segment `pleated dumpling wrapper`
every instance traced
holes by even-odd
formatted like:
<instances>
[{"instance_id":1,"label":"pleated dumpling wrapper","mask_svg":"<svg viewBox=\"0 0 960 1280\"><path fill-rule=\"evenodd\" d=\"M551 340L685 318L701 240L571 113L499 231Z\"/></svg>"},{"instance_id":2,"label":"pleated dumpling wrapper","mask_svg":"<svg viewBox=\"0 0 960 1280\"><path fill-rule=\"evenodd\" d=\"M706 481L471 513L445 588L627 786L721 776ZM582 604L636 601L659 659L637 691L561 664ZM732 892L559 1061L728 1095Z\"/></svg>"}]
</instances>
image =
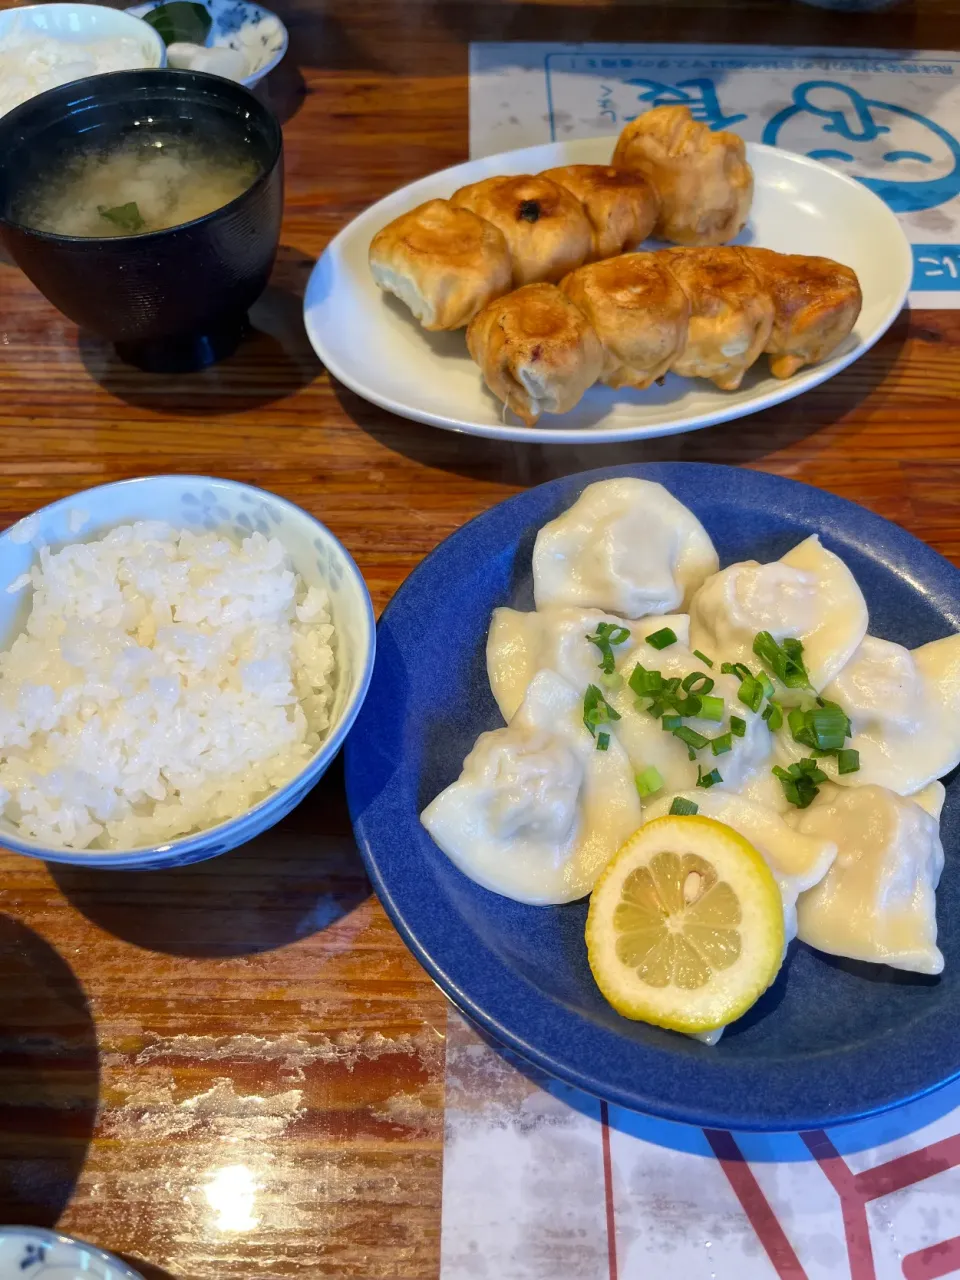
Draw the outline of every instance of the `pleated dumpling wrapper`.
<instances>
[{"instance_id":1,"label":"pleated dumpling wrapper","mask_svg":"<svg viewBox=\"0 0 960 1280\"><path fill-rule=\"evenodd\" d=\"M768 760L773 740L761 716L747 709L737 698L739 679L708 668L688 649L689 616L681 613L626 621L598 610L570 608L523 612L505 608L495 609L487 643L487 669L492 690L506 721L511 721L534 674L545 667L557 672L583 697L589 684L597 685L620 718L608 726L626 750L632 766L639 774L651 766L657 769L667 792L696 786L699 763L707 772L716 764L726 788L737 790ZM629 679L638 662L648 670L659 670L665 678L684 677L697 670L709 675L714 694L724 699L724 714L720 722L689 718L685 727L709 740L730 733L730 715L739 717L747 725L743 736L730 735L730 749L720 756L704 753L698 762L690 760L687 744L662 728L661 720L640 709ZM600 668L601 650L587 638L604 623L613 628L610 649L616 664L612 679ZM677 640L661 650L647 643L648 637L665 629L672 631Z\"/></svg>"},{"instance_id":2,"label":"pleated dumpling wrapper","mask_svg":"<svg viewBox=\"0 0 960 1280\"><path fill-rule=\"evenodd\" d=\"M537 609L552 606L575 606L602 609L629 619L674 612L683 606L702 582L719 568L717 554L708 535L695 515L659 484L630 476L590 484L568 510L539 530L533 553L534 592Z\"/></svg>"},{"instance_id":3,"label":"pleated dumpling wrapper","mask_svg":"<svg viewBox=\"0 0 960 1280\"><path fill-rule=\"evenodd\" d=\"M492 691L505 721L510 721L521 703L532 678L540 669L549 669L560 675L582 695L590 683L602 684L601 651L589 638L605 624L614 641L610 648L617 662L629 655L644 637L663 627L670 627L685 644L690 623L687 614L629 621L601 610L570 606L524 612L505 607L496 608L493 612L486 647L487 671Z\"/></svg>"},{"instance_id":4,"label":"pleated dumpling wrapper","mask_svg":"<svg viewBox=\"0 0 960 1280\"><path fill-rule=\"evenodd\" d=\"M897 644L868 635L836 679L823 690L825 698L838 704L851 720L852 736L844 745L859 751L859 771L838 776L835 757L828 756L817 763L837 782L848 787L875 784L909 796L951 771L960 761L960 635L953 635L910 651ZM777 736L777 755L791 763L810 751L793 740L786 721Z\"/></svg>"},{"instance_id":5,"label":"pleated dumpling wrapper","mask_svg":"<svg viewBox=\"0 0 960 1280\"><path fill-rule=\"evenodd\" d=\"M774 876L783 900L786 943L797 935L796 903L799 894L816 886L828 872L838 852L835 842L817 835L804 834L790 825L778 814L738 795L712 789L697 789L680 793L680 798L696 804L700 813L723 823L739 833L762 855ZM647 802L644 813L645 822L668 814L677 795L665 795Z\"/></svg>"},{"instance_id":6,"label":"pleated dumpling wrapper","mask_svg":"<svg viewBox=\"0 0 960 1280\"><path fill-rule=\"evenodd\" d=\"M583 724L583 697L554 672L541 671L532 679L523 702L508 727L482 734L466 759L460 777L425 808L420 820L443 852L468 876L489 890L524 903L543 905L573 901L589 893L601 871L623 842L642 823L641 805L628 759L612 734L604 751Z\"/></svg>"},{"instance_id":7,"label":"pleated dumpling wrapper","mask_svg":"<svg viewBox=\"0 0 960 1280\"><path fill-rule=\"evenodd\" d=\"M813 689L820 691L835 678L854 653L866 633L868 614L865 600L852 573L838 556L823 546L816 534L797 545L779 560L763 564L753 561L732 564L705 582L691 602L691 645L718 660L744 664L756 671L761 665L752 648L757 634L766 630L778 643L789 637L803 642L803 658Z\"/></svg>"},{"instance_id":8,"label":"pleated dumpling wrapper","mask_svg":"<svg viewBox=\"0 0 960 1280\"><path fill-rule=\"evenodd\" d=\"M911 794L909 798L931 816L939 822L940 817L945 803L946 793L944 785L939 781L934 781L915 793Z\"/></svg>"},{"instance_id":9,"label":"pleated dumpling wrapper","mask_svg":"<svg viewBox=\"0 0 960 1280\"><path fill-rule=\"evenodd\" d=\"M945 862L936 818L912 801L876 785L841 788L825 783L815 801L793 819L800 833L836 842L838 855L823 881L798 899L799 937L813 948L835 955L926 974L940 974L945 963L937 944L935 891Z\"/></svg>"}]
</instances>

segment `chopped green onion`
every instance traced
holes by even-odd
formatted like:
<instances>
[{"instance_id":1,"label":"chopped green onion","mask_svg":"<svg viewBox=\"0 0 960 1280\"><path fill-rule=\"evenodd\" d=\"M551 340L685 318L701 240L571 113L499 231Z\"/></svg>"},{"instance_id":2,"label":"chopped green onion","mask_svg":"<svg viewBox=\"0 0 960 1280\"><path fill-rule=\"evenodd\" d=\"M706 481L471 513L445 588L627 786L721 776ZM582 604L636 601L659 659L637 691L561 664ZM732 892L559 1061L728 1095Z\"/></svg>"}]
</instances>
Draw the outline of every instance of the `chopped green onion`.
<instances>
[{"instance_id":1,"label":"chopped green onion","mask_svg":"<svg viewBox=\"0 0 960 1280\"><path fill-rule=\"evenodd\" d=\"M693 747L688 745L687 747L688 759L691 761L695 761L697 757L696 756L696 752Z\"/></svg>"},{"instance_id":2,"label":"chopped green onion","mask_svg":"<svg viewBox=\"0 0 960 1280\"><path fill-rule=\"evenodd\" d=\"M757 633L753 643L753 651L773 675L789 688L810 688L809 679L802 658L803 646L799 640L788 638L779 644L768 630Z\"/></svg>"},{"instance_id":3,"label":"chopped green onion","mask_svg":"<svg viewBox=\"0 0 960 1280\"><path fill-rule=\"evenodd\" d=\"M796 763L789 766L788 770L791 774L807 776L815 783L821 783L828 780L827 774L821 770L814 759L810 758L805 758Z\"/></svg>"},{"instance_id":4,"label":"chopped green onion","mask_svg":"<svg viewBox=\"0 0 960 1280\"><path fill-rule=\"evenodd\" d=\"M635 776L635 783L637 791L642 799L663 788L664 780L655 766L649 766Z\"/></svg>"},{"instance_id":5,"label":"chopped green onion","mask_svg":"<svg viewBox=\"0 0 960 1280\"><path fill-rule=\"evenodd\" d=\"M682 722L682 717L678 714L664 714L661 719L661 724L664 731L672 732L681 726Z\"/></svg>"},{"instance_id":6,"label":"chopped green onion","mask_svg":"<svg viewBox=\"0 0 960 1280\"><path fill-rule=\"evenodd\" d=\"M731 715L730 720L730 729L733 734L738 737L744 737L746 733L746 721L740 717Z\"/></svg>"},{"instance_id":7,"label":"chopped green onion","mask_svg":"<svg viewBox=\"0 0 960 1280\"><path fill-rule=\"evenodd\" d=\"M648 696L652 697L658 695L663 687L663 679L660 672L647 670L641 664L637 663L628 681L630 688L640 697Z\"/></svg>"},{"instance_id":8,"label":"chopped green onion","mask_svg":"<svg viewBox=\"0 0 960 1280\"><path fill-rule=\"evenodd\" d=\"M818 766L815 760L810 757L790 765L787 769L775 765L771 771L780 781L787 799L792 804L799 808L807 808L819 792L819 784L827 780L827 776Z\"/></svg>"},{"instance_id":9,"label":"chopped green onion","mask_svg":"<svg viewBox=\"0 0 960 1280\"><path fill-rule=\"evenodd\" d=\"M794 740L808 747L814 747L815 744L810 727L808 726L806 712L799 708L792 708L788 713L788 727Z\"/></svg>"},{"instance_id":10,"label":"chopped green onion","mask_svg":"<svg viewBox=\"0 0 960 1280\"><path fill-rule=\"evenodd\" d=\"M742 681L738 690L738 699L752 711L758 712L763 699L763 690L758 680L751 675Z\"/></svg>"},{"instance_id":11,"label":"chopped green onion","mask_svg":"<svg viewBox=\"0 0 960 1280\"><path fill-rule=\"evenodd\" d=\"M619 714L608 704L599 688L592 684L587 687L583 703L583 723L594 737L598 726L621 718Z\"/></svg>"},{"instance_id":12,"label":"chopped green onion","mask_svg":"<svg viewBox=\"0 0 960 1280\"><path fill-rule=\"evenodd\" d=\"M664 649L676 643L677 637L674 631L669 628L665 627L660 630L653 633L645 637L647 644L658 650Z\"/></svg>"},{"instance_id":13,"label":"chopped green onion","mask_svg":"<svg viewBox=\"0 0 960 1280\"><path fill-rule=\"evenodd\" d=\"M605 673L601 673L599 680L600 684L606 689L613 692L618 692L623 686L624 682L622 676L615 672L609 674Z\"/></svg>"},{"instance_id":14,"label":"chopped green onion","mask_svg":"<svg viewBox=\"0 0 960 1280\"><path fill-rule=\"evenodd\" d=\"M803 808L807 807L815 797L816 791L815 787L809 798L802 799L798 784L788 776L780 779L786 800L791 804L798 808Z\"/></svg>"},{"instance_id":15,"label":"chopped green onion","mask_svg":"<svg viewBox=\"0 0 960 1280\"><path fill-rule=\"evenodd\" d=\"M674 705L679 714L685 717L690 718L698 716L702 713L702 700L698 694L690 694L684 699L676 699Z\"/></svg>"},{"instance_id":16,"label":"chopped green onion","mask_svg":"<svg viewBox=\"0 0 960 1280\"><path fill-rule=\"evenodd\" d=\"M709 667L713 669L714 661L698 650L694 650L692 654Z\"/></svg>"},{"instance_id":17,"label":"chopped green onion","mask_svg":"<svg viewBox=\"0 0 960 1280\"><path fill-rule=\"evenodd\" d=\"M752 673L748 667L742 663L734 663L724 662L721 666L721 673L734 675L743 680L752 678Z\"/></svg>"},{"instance_id":18,"label":"chopped green onion","mask_svg":"<svg viewBox=\"0 0 960 1280\"><path fill-rule=\"evenodd\" d=\"M795 741L821 752L832 753L842 748L845 740L851 733L850 721L845 712L837 704L820 700L820 705L804 711L799 708L792 709L788 716L789 727Z\"/></svg>"},{"instance_id":19,"label":"chopped green onion","mask_svg":"<svg viewBox=\"0 0 960 1280\"><path fill-rule=\"evenodd\" d=\"M782 726L783 720L783 710L780 704L774 701L770 701L763 712L763 718L767 723L771 731L776 731Z\"/></svg>"},{"instance_id":20,"label":"chopped green onion","mask_svg":"<svg viewBox=\"0 0 960 1280\"><path fill-rule=\"evenodd\" d=\"M609 748L610 736L609 732L601 732L597 734L596 749L600 751L605 751Z\"/></svg>"},{"instance_id":21,"label":"chopped green onion","mask_svg":"<svg viewBox=\"0 0 960 1280\"><path fill-rule=\"evenodd\" d=\"M663 686L666 691L675 693L680 689L681 685L680 677L671 677L663 682Z\"/></svg>"},{"instance_id":22,"label":"chopped green onion","mask_svg":"<svg viewBox=\"0 0 960 1280\"><path fill-rule=\"evenodd\" d=\"M670 816L693 816L699 813L699 806L695 803L683 797L677 796L672 802L669 812Z\"/></svg>"},{"instance_id":23,"label":"chopped green onion","mask_svg":"<svg viewBox=\"0 0 960 1280\"><path fill-rule=\"evenodd\" d=\"M706 775L698 765L698 773L697 786L706 789L722 782L722 776L716 768L711 769Z\"/></svg>"},{"instance_id":24,"label":"chopped green onion","mask_svg":"<svg viewBox=\"0 0 960 1280\"><path fill-rule=\"evenodd\" d=\"M673 730L673 735L689 747L695 749L701 749L708 744L708 740L705 736L686 726L681 725L680 727Z\"/></svg>"},{"instance_id":25,"label":"chopped green onion","mask_svg":"<svg viewBox=\"0 0 960 1280\"><path fill-rule=\"evenodd\" d=\"M709 676L700 672L691 672L682 681L682 688L689 693L695 693L701 696L710 694L716 682Z\"/></svg>"},{"instance_id":26,"label":"chopped green onion","mask_svg":"<svg viewBox=\"0 0 960 1280\"><path fill-rule=\"evenodd\" d=\"M815 746L821 750L841 749L849 730L849 722L845 714L839 707L824 706L815 708L807 712L807 722L811 730Z\"/></svg>"},{"instance_id":27,"label":"chopped green onion","mask_svg":"<svg viewBox=\"0 0 960 1280\"><path fill-rule=\"evenodd\" d=\"M701 702L700 717L707 720L718 722L723 720L725 712L725 706L723 697L709 695L707 696L699 695Z\"/></svg>"},{"instance_id":28,"label":"chopped green onion","mask_svg":"<svg viewBox=\"0 0 960 1280\"><path fill-rule=\"evenodd\" d=\"M598 624L596 634L585 636L589 642L597 646L600 651L601 659L599 666L605 675L613 675L615 662L612 646L621 644L630 637L630 632L626 627L604 622Z\"/></svg>"},{"instance_id":29,"label":"chopped green onion","mask_svg":"<svg viewBox=\"0 0 960 1280\"><path fill-rule=\"evenodd\" d=\"M729 731L711 740L712 753L715 757L726 753L733 749L733 736Z\"/></svg>"},{"instance_id":30,"label":"chopped green onion","mask_svg":"<svg viewBox=\"0 0 960 1280\"><path fill-rule=\"evenodd\" d=\"M852 773L859 771L860 765L858 749L842 749L837 752L837 761L838 773L841 775Z\"/></svg>"},{"instance_id":31,"label":"chopped green onion","mask_svg":"<svg viewBox=\"0 0 960 1280\"><path fill-rule=\"evenodd\" d=\"M654 699L646 709L648 715L655 719L661 718L668 703L660 699Z\"/></svg>"},{"instance_id":32,"label":"chopped green onion","mask_svg":"<svg viewBox=\"0 0 960 1280\"><path fill-rule=\"evenodd\" d=\"M822 710L831 712L837 718L842 720L844 727L844 736L848 737L852 736L852 726L848 716L838 704L818 697L817 702L818 707Z\"/></svg>"},{"instance_id":33,"label":"chopped green onion","mask_svg":"<svg viewBox=\"0 0 960 1280\"><path fill-rule=\"evenodd\" d=\"M756 677L763 690L764 695L767 699L772 698L775 691L774 686L765 672L761 670Z\"/></svg>"},{"instance_id":34,"label":"chopped green onion","mask_svg":"<svg viewBox=\"0 0 960 1280\"><path fill-rule=\"evenodd\" d=\"M602 623L598 625L598 633L605 633L610 644L614 646L620 645L630 638L631 633L629 629L621 625Z\"/></svg>"}]
</instances>

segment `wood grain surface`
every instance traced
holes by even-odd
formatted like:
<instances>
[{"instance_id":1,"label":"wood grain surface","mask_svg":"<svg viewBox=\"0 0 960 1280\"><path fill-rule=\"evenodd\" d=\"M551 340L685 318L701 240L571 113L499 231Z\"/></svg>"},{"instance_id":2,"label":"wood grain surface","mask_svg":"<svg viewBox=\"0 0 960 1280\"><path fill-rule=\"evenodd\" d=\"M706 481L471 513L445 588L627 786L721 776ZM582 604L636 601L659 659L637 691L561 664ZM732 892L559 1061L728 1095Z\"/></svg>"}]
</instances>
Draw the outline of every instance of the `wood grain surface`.
<instances>
[{"instance_id":1,"label":"wood grain surface","mask_svg":"<svg viewBox=\"0 0 960 1280\"><path fill-rule=\"evenodd\" d=\"M445 1003L401 944L370 892L350 832L338 766L298 811L272 832L233 854L173 873L100 873L54 867L0 852L0 1221L54 1224L127 1256L148 1278L403 1277L432 1280L438 1275ZM260 90L285 122L288 195L280 255L270 288L254 312L255 334L231 360L198 375L163 379L136 372L53 310L15 268L0 259L0 520L4 525L61 496L105 481L157 472L202 472L263 484L320 516L354 553L379 609L427 551L463 522L513 492L558 475L623 460L693 459L734 463L793 476L858 501L898 522L960 564L959 312L904 314L876 349L820 390L743 422L649 443L586 448L492 443L418 426L371 407L330 379L308 347L301 321L302 293L311 266L331 235L367 205L401 184L467 157L467 46L471 39L715 40L960 49L960 0L919 0L870 17L829 13L785 0L674 0L670 3L502 3L497 0L280 0L292 36L289 57Z\"/></svg>"}]
</instances>

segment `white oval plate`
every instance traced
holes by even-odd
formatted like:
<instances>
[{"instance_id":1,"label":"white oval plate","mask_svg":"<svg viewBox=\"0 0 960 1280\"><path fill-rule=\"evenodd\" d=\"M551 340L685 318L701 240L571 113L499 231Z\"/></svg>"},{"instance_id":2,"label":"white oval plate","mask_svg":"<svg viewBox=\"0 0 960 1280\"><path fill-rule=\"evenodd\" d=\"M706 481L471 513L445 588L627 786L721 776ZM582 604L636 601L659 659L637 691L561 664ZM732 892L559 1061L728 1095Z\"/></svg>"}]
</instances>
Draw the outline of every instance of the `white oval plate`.
<instances>
[{"instance_id":1,"label":"white oval plate","mask_svg":"<svg viewBox=\"0 0 960 1280\"><path fill-rule=\"evenodd\" d=\"M901 310L912 276L912 253L894 213L866 187L816 161L771 147L748 143L748 156L755 173L755 195L750 221L737 243L756 244L779 251L827 256L855 268L865 299L855 331L830 359L782 382L769 375L763 356L736 393L724 393L705 381L668 376L663 385L644 392L593 387L574 410L559 416L545 415L533 429L523 425L485 388L479 370L467 353L463 331L428 334L401 303L378 290L368 268L368 249L374 234L395 217L429 199L449 196L459 186L498 174L533 173L566 163L608 163L615 140L601 138L549 144L480 159L428 176L384 198L350 223L328 246L310 277L305 298L305 325L314 349L332 374L358 395L399 415L439 427L494 439L544 443L601 443L664 436L739 418L796 396L831 377L872 347Z\"/></svg>"}]
</instances>

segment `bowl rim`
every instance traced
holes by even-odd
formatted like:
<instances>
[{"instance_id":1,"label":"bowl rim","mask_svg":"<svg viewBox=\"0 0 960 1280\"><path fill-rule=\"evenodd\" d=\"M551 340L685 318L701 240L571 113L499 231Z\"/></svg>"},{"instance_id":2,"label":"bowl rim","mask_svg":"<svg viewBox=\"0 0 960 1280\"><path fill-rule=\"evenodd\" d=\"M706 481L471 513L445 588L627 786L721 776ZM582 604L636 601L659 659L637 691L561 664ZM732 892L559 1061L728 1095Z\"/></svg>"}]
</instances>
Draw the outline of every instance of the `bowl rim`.
<instances>
[{"instance_id":1,"label":"bowl rim","mask_svg":"<svg viewBox=\"0 0 960 1280\"><path fill-rule=\"evenodd\" d=\"M266 64L237 82L250 89L273 71L283 59L289 50L289 29L278 13L252 0L242 0L246 7L258 10L262 15L274 18L279 24L283 38L281 47ZM145 14L167 3L171 0L143 0L143 2L128 6L122 11L143 20ZM226 7L230 7L234 0L200 0L211 14L222 4Z\"/></svg>"},{"instance_id":2,"label":"bowl rim","mask_svg":"<svg viewBox=\"0 0 960 1280\"><path fill-rule=\"evenodd\" d=\"M55 1229L14 1223L0 1226L0 1241L6 1236L38 1237L49 1243L83 1250L109 1265L111 1271L118 1280L144 1280L140 1272L135 1270L121 1258L100 1247L85 1240L64 1233Z\"/></svg>"},{"instance_id":3,"label":"bowl rim","mask_svg":"<svg viewBox=\"0 0 960 1280\"><path fill-rule=\"evenodd\" d=\"M67 235L29 226L4 213L0 206L0 225L39 241L59 245L88 245L117 252L117 246L151 243L159 238L193 230L233 210L268 183L282 164L284 153L282 126L272 110L257 98L246 85L211 73L185 70L163 66L100 73L53 87L35 95L0 117L0 154L3 154L3 131L17 116L50 95L72 91L82 86L118 77L144 75L194 79L227 85L249 96L268 123L272 126L271 159L263 167L251 184L229 202L187 222L157 230L118 236L85 236ZM46 5L36 5L31 8L42 8ZM84 6L98 9L103 6Z\"/></svg>"},{"instance_id":4,"label":"bowl rim","mask_svg":"<svg viewBox=\"0 0 960 1280\"><path fill-rule=\"evenodd\" d=\"M20 5L9 9L0 10L0 17L7 16L13 21L26 14L43 12L48 13L52 10L93 11L122 17L126 26L126 19L138 16L130 13L127 8L117 9L109 5L96 3L91 0L43 0L43 2ZM166 46L161 36L150 24L145 24L150 30L152 42L160 54L160 62L157 66L140 70L165 69L166 55ZM159 0L167 4L170 0Z\"/></svg>"},{"instance_id":5,"label":"bowl rim","mask_svg":"<svg viewBox=\"0 0 960 1280\"><path fill-rule=\"evenodd\" d=\"M370 591L350 552L322 521L288 499L263 488L227 478L191 473L161 473L115 481L81 490L38 508L0 532L0 542L4 542L18 525L93 495L160 482L170 484L196 483L218 485L247 492L282 507L312 524L339 549L347 568L359 588L367 648L353 693L344 706L338 719L309 761L293 777L245 811L208 828L161 843L116 850L77 850L45 846L0 830L0 845L15 852L46 861L108 869L160 869L166 861L178 866L236 823L247 822L305 780L317 781L338 753L365 700L372 677L376 653L376 622ZM82 529L76 539L82 540Z\"/></svg>"}]
</instances>

